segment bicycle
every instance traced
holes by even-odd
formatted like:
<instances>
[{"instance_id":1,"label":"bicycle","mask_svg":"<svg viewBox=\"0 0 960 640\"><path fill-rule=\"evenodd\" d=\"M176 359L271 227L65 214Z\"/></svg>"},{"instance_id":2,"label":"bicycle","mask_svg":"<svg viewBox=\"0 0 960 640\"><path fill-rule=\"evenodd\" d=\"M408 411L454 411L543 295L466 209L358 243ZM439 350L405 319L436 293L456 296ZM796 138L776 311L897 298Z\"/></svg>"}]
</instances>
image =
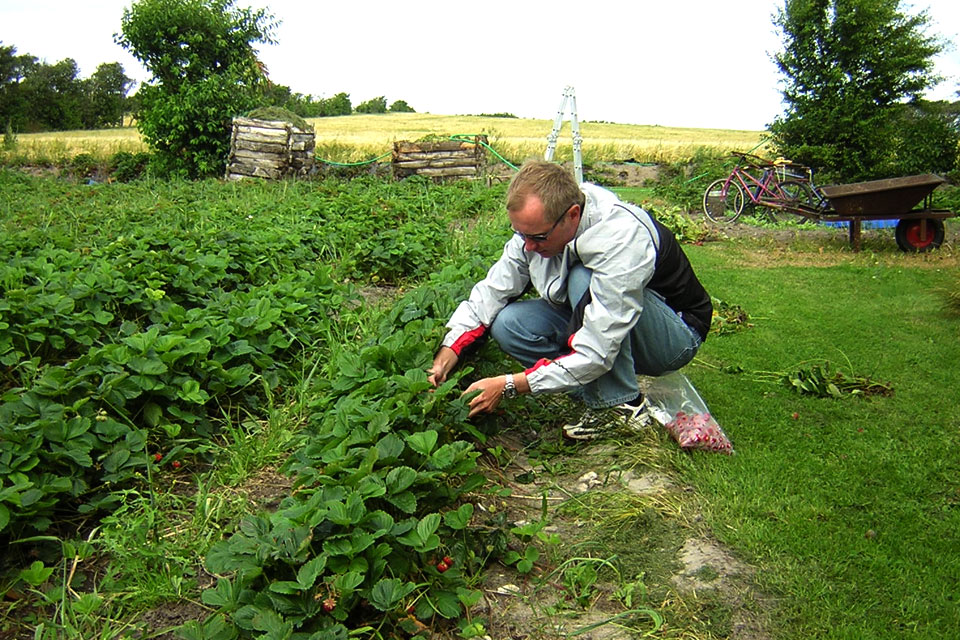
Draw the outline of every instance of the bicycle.
<instances>
[{"instance_id":1,"label":"bicycle","mask_svg":"<svg viewBox=\"0 0 960 640\"><path fill-rule=\"evenodd\" d=\"M741 215L747 202L771 209L770 215L776 217L773 211L790 211L794 209L808 209L815 211L825 205L825 199L812 184L812 177L810 168L781 159L772 162L748 153L734 152L733 156L739 159L728 177L713 181L707 188L703 197L703 211L711 221L719 223L732 223Z\"/></svg>"}]
</instances>

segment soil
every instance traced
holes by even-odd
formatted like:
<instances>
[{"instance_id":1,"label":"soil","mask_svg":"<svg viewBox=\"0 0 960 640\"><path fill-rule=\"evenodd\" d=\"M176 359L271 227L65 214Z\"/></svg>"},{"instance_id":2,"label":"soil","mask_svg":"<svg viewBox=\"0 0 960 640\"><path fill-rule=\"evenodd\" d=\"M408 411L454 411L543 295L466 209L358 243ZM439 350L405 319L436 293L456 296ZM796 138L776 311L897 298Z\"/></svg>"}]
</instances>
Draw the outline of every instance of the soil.
<instances>
[{"instance_id":1,"label":"soil","mask_svg":"<svg viewBox=\"0 0 960 640\"><path fill-rule=\"evenodd\" d=\"M537 522L547 501L550 525L543 531L560 535L564 555L614 558L622 572L618 583L597 580L585 606L576 596L564 563L522 575L511 567L498 566L486 573L483 587L485 598L473 613L487 619L488 638L551 639L574 634L595 640L625 640L654 629L653 617L644 610L667 610L660 632L666 637L713 637L707 634L741 640L761 640L769 637L766 626L772 599L757 588L753 580L755 569L703 530L695 492L652 464L641 462L654 447L677 446L657 427L649 427L645 434L625 434L625 442L570 446L549 460L550 468L570 471L550 472L543 464L527 458L528 443L538 438L532 430L517 429L502 433L486 445L487 449L499 447L513 457L506 466L484 456L491 479L514 490L511 496L485 509L506 509L515 523ZM621 506L623 518L641 508L647 515L628 526L621 537L597 528L589 507L578 509L576 505L604 504L608 501ZM674 607L695 611L699 605L719 619L685 628L684 615L674 621L670 615ZM635 574L643 578L630 607L616 594ZM643 565L631 567L638 573L626 574L639 552ZM606 516L619 517L616 509Z\"/></svg>"}]
</instances>

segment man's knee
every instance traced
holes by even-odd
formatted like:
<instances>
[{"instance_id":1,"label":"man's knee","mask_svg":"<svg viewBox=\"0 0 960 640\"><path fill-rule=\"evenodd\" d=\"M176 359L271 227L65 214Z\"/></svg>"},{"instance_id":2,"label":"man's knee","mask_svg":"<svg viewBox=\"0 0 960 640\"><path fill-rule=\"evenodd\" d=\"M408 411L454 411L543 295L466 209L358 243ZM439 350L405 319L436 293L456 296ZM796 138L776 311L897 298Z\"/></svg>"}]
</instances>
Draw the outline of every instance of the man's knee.
<instances>
[{"instance_id":1,"label":"man's knee","mask_svg":"<svg viewBox=\"0 0 960 640\"><path fill-rule=\"evenodd\" d=\"M496 342L502 346L505 342L509 342L513 336L515 336L519 327L518 320L517 305L513 304L509 304L498 313L490 327L490 333Z\"/></svg>"}]
</instances>

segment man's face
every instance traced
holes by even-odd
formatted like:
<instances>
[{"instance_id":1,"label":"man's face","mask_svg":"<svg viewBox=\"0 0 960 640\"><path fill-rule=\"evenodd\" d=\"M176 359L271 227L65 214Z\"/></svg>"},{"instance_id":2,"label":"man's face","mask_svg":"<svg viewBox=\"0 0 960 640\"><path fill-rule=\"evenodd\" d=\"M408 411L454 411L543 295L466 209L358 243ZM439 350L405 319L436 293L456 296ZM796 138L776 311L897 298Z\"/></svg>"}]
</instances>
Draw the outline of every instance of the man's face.
<instances>
[{"instance_id":1,"label":"man's face","mask_svg":"<svg viewBox=\"0 0 960 640\"><path fill-rule=\"evenodd\" d=\"M559 220L552 220L546 217L543 204L537 196L529 195L520 209L508 212L512 228L523 237L525 250L535 252L546 259L560 254L564 248L575 236L580 220L580 204L573 205L566 210Z\"/></svg>"}]
</instances>

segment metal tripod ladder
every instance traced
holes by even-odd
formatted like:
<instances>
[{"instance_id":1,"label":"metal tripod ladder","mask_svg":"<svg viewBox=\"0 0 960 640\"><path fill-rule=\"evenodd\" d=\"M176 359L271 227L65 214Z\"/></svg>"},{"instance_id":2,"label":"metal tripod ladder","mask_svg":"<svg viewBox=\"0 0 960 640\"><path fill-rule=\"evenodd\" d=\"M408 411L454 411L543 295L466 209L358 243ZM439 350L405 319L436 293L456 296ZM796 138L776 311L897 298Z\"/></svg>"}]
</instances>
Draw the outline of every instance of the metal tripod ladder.
<instances>
[{"instance_id":1,"label":"metal tripod ladder","mask_svg":"<svg viewBox=\"0 0 960 640\"><path fill-rule=\"evenodd\" d=\"M561 104L556 116L553 128L547 139L548 142L544 158L547 161L552 161L556 148L557 141L561 128L563 119L569 101L571 113L571 129L573 145L574 173L578 183L583 183L582 156L582 142L577 115L575 92L573 86L567 86L564 90Z\"/></svg>"}]
</instances>

